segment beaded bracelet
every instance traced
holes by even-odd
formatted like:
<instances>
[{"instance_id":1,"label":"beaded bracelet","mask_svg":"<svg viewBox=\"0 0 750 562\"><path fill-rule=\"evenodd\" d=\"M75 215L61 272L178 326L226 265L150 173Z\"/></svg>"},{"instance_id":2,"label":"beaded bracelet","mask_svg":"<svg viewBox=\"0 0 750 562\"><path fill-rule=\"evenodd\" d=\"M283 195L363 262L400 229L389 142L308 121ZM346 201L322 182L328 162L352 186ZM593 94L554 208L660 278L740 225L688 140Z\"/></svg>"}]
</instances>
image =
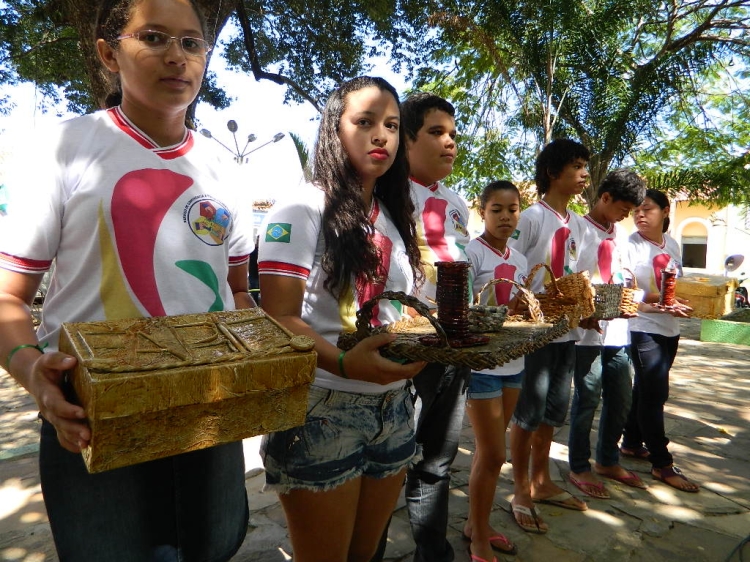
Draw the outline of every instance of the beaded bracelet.
<instances>
[{"instance_id":1,"label":"beaded bracelet","mask_svg":"<svg viewBox=\"0 0 750 562\"><path fill-rule=\"evenodd\" d=\"M44 354L44 350L48 344L46 343L42 345L36 344L21 344L13 348L10 352L7 357L6 364L6 368L9 373L10 367L11 361L15 353L20 350L26 348L32 348L37 349L40 353Z\"/></svg>"},{"instance_id":2,"label":"beaded bracelet","mask_svg":"<svg viewBox=\"0 0 750 562\"><path fill-rule=\"evenodd\" d=\"M349 378L346 373L344 367L344 362L343 364L345 353L347 352L344 350L342 351L341 351L338 357L339 375L344 378Z\"/></svg>"}]
</instances>

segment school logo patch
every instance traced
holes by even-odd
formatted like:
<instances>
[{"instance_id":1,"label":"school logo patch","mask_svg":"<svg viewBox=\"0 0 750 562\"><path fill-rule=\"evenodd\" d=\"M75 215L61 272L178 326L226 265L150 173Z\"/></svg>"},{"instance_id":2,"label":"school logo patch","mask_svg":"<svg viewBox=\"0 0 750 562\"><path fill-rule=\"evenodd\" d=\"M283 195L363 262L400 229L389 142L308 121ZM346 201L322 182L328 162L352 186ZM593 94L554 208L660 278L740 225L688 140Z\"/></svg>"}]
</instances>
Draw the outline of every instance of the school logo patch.
<instances>
[{"instance_id":1,"label":"school logo patch","mask_svg":"<svg viewBox=\"0 0 750 562\"><path fill-rule=\"evenodd\" d=\"M512 239L518 240L518 239L520 235L520 230L518 229L516 229L511 236Z\"/></svg>"},{"instance_id":2,"label":"school logo patch","mask_svg":"<svg viewBox=\"0 0 750 562\"><path fill-rule=\"evenodd\" d=\"M468 230L462 219L458 210L452 209L449 214L454 226L455 231L459 233L464 236L468 236Z\"/></svg>"},{"instance_id":3,"label":"school logo patch","mask_svg":"<svg viewBox=\"0 0 750 562\"><path fill-rule=\"evenodd\" d=\"M215 246L222 245L229 234L232 220L230 214L222 203L206 195L195 197L189 201L183 212L183 218L197 238L208 245Z\"/></svg>"},{"instance_id":4,"label":"school logo patch","mask_svg":"<svg viewBox=\"0 0 750 562\"><path fill-rule=\"evenodd\" d=\"M273 242L290 243L291 239L291 233L292 225L289 223L273 223L268 225L265 237L265 242Z\"/></svg>"}]
</instances>

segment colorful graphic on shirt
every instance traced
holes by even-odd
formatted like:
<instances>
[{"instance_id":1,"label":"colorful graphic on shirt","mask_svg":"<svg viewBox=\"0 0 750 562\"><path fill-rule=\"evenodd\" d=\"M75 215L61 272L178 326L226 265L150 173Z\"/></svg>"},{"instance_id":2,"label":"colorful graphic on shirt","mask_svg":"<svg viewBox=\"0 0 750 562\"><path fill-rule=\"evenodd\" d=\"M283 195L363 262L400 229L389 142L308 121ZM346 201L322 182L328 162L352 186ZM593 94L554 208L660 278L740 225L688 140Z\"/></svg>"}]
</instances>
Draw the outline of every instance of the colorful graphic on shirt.
<instances>
[{"instance_id":1,"label":"colorful graphic on shirt","mask_svg":"<svg viewBox=\"0 0 750 562\"><path fill-rule=\"evenodd\" d=\"M456 209L452 209L449 214L453 222L454 230L464 236L469 236L468 230L458 210Z\"/></svg>"},{"instance_id":2,"label":"colorful graphic on shirt","mask_svg":"<svg viewBox=\"0 0 750 562\"><path fill-rule=\"evenodd\" d=\"M494 286L494 295L495 301L494 303L490 302L490 306L508 304L513 286L508 283L499 283ZM503 279L515 280L516 266L506 263L501 263L494 268L494 279L504 278Z\"/></svg>"},{"instance_id":3,"label":"colorful graphic on shirt","mask_svg":"<svg viewBox=\"0 0 750 562\"><path fill-rule=\"evenodd\" d=\"M371 239L375 246L380 249L381 262L378 268L378 275L381 279L380 281L368 284L361 283L358 279L357 285L358 287L357 291L359 298L358 308L361 308L362 304L385 291L386 283L390 270L391 263L390 262L393 245L392 241L388 238L382 235L379 231L375 231ZM381 323L378 318L380 310L380 304L378 301L372 309L372 315L371 326L379 326Z\"/></svg>"},{"instance_id":4,"label":"colorful graphic on shirt","mask_svg":"<svg viewBox=\"0 0 750 562\"><path fill-rule=\"evenodd\" d=\"M666 253L656 255L652 261L654 274L654 278L656 286L651 288L653 292L661 292L662 280L661 270L667 268L669 264L672 259L670 255Z\"/></svg>"},{"instance_id":5,"label":"colorful graphic on shirt","mask_svg":"<svg viewBox=\"0 0 750 562\"><path fill-rule=\"evenodd\" d=\"M613 274L612 267L616 245L614 239L609 238L602 241L601 242L597 250L597 260L601 281L604 283L608 283Z\"/></svg>"},{"instance_id":6,"label":"colorful graphic on shirt","mask_svg":"<svg viewBox=\"0 0 750 562\"><path fill-rule=\"evenodd\" d=\"M550 248L550 266L555 277L561 277L565 273L564 268L566 263L566 259L568 251L568 240L571 234L570 228L562 227L557 230L553 236ZM571 240L572 247L571 251L575 254L575 242Z\"/></svg>"},{"instance_id":7,"label":"colorful graphic on shirt","mask_svg":"<svg viewBox=\"0 0 750 562\"><path fill-rule=\"evenodd\" d=\"M291 233L292 225L289 223L273 223L268 225L265 238L265 242L273 242L290 243L291 239Z\"/></svg>"},{"instance_id":8,"label":"colorful graphic on shirt","mask_svg":"<svg viewBox=\"0 0 750 562\"><path fill-rule=\"evenodd\" d=\"M126 318L137 318L143 316L132 299L122 275L117 253L104 217L104 212L102 204L100 204L98 214L98 227L102 274L99 291L103 307L104 315L106 320L114 320Z\"/></svg>"},{"instance_id":9,"label":"colorful graphic on shirt","mask_svg":"<svg viewBox=\"0 0 750 562\"><path fill-rule=\"evenodd\" d=\"M448 201L441 199L430 197L425 202L422 214L422 220L424 227L424 238L427 245L434 255L432 262L428 261L431 266L434 261L454 261L445 237L446 231L445 226Z\"/></svg>"},{"instance_id":10,"label":"colorful graphic on shirt","mask_svg":"<svg viewBox=\"0 0 750 562\"><path fill-rule=\"evenodd\" d=\"M220 206L219 202L209 197L201 196L191 200L186 207L184 212L185 220L190 227L193 233L203 242L211 246L221 246L228 235L228 231L231 223L231 218L227 210Z\"/></svg>"},{"instance_id":11,"label":"colorful graphic on shirt","mask_svg":"<svg viewBox=\"0 0 750 562\"><path fill-rule=\"evenodd\" d=\"M145 169L128 173L117 182L112 196L111 213L115 245L125 279L133 294L150 316L166 316L158 290L154 265L155 246L159 229L168 211L176 201L193 183L192 178L167 170ZM198 213L219 225L229 219L228 214L219 212L223 207L219 205L200 205L196 199ZM190 272L211 288L215 283L215 272L206 273L205 269L193 266ZM105 286L102 291L106 299L111 299ZM209 198L201 197L200 201L209 202Z\"/></svg>"},{"instance_id":12,"label":"colorful graphic on shirt","mask_svg":"<svg viewBox=\"0 0 750 562\"><path fill-rule=\"evenodd\" d=\"M204 283L212 290L215 296L215 300L209 308L207 312L224 311L224 304L220 294L220 290L219 281L214 271L208 263L196 260L181 260L174 263L177 267L190 274Z\"/></svg>"}]
</instances>

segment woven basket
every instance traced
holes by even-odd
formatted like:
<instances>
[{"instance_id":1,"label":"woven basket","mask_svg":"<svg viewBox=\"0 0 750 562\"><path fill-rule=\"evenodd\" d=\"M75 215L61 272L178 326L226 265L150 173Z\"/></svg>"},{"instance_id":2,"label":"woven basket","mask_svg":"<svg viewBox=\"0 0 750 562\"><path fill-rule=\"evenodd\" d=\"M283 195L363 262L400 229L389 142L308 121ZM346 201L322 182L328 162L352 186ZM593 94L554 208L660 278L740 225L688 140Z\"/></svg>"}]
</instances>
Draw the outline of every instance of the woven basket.
<instances>
[{"instance_id":1,"label":"woven basket","mask_svg":"<svg viewBox=\"0 0 750 562\"><path fill-rule=\"evenodd\" d=\"M479 303L480 297L483 292L497 284L506 283L513 285L518 291L518 297L521 303L525 305L527 309L524 316L534 322L544 322L544 316L538 301L533 292L526 287L512 280L503 278L499 278L488 281L479 291L475 299L475 306Z\"/></svg>"},{"instance_id":2,"label":"woven basket","mask_svg":"<svg viewBox=\"0 0 750 562\"><path fill-rule=\"evenodd\" d=\"M620 314L630 315L637 314L638 306L639 303L635 301L634 297L639 291L640 293L635 274L630 270L625 268L624 271L628 272L632 275L633 283L633 288L625 287L622 288L619 309Z\"/></svg>"},{"instance_id":3,"label":"woven basket","mask_svg":"<svg viewBox=\"0 0 750 562\"><path fill-rule=\"evenodd\" d=\"M341 332L336 345L343 350L349 350L366 337L384 332L397 334L396 340L380 349L384 356L398 360L422 361L468 367L475 370L491 368L528 354L554 340L568 330L568 319L563 317L557 319L554 323L521 321L506 321L499 330L485 333L490 339L486 344L474 347L452 348L444 331L437 320L429 313L429 309L417 299L400 292L388 291L364 303L357 313L356 332ZM381 299L396 300L415 309L422 316L412 319L402 320L392 324L375 327L371 327L371 317L374 306ZM437 335L441 343L437 346L422 344L420 338Z\"/></svg>"},{"instance_id":4,"label":"woven basket","mask_svg":"<svg viewBox=\"0 0 750 562\"><path fill-rule=\"evenodd\" d=\"M538 271L544 268L549 272L551 281L545 285L545 292L534 295L538 302L544 317L548 321L553 321L564 316L567 317L570 329L576 328L579 324L583 313L581 303L578 298L573 298L564 294L560 289L556 279L550 267L547 264L541 263L534 266L527 277L526 288L530 288L534 277Z\"/></svg>"},{"instance_id":5,"label":"woven basket","mask_svg":"<svg viewBox=\"0 0 750 562\"><path fill-rule=\"evenodd\" d=\"M589 318L595 311L594 297L595 292L590 282L589 273L586 271L575 273L570 273L556 279L556 282L559 289L566 297L574 299L578 301L581 307L581 318ZM545 290L549 291L551 282L545 286Z\"/></svg>"},{"instance_id":6,"label":"woven basket","mask_svg":"<svg viewBox=\"0 0 750 562\"><path fill-rule=\"evenodd\" d=\"M605 284L594 284L593 287L595 292L594 299L595 311L592 317L598 320L609 320L621 316L620 307L622 300L623 285L618 283L612 283L612 278L611 276L609 282Z\"/></svg>"}]
</instances>

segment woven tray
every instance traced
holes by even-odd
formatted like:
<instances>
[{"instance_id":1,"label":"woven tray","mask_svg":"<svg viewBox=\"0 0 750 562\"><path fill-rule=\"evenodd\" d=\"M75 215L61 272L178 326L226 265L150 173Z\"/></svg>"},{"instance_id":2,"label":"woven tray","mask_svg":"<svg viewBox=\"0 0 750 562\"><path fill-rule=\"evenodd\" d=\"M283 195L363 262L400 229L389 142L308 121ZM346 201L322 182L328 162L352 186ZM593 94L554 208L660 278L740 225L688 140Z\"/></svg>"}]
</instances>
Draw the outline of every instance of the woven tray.
<instances>
[{"instance_id":1,"label":"woven tray","mask_svg":"<svg viewBox=\"0 0 750 562\"><path fill-rule=\"evenodd\" d=\"M490 338L487 344L474 347L453 348L448 343L448 338L437 320L429 312L428 308L417 299L400 292L385 292L363 304L357 314L356 332L341 332L337 344L340 349L349 350L366 337L385 332L398 334L396 340L380 349L383 355L390 358L470 367L474 370L493 368L530 353L552 341L568 331L568 320L564 316L557 319L554 323L526 321L517 316L509 317L499 330L484 333ZM373 306L381 299L396 300L415 309L422 316L374 328L370 324ZM439 346L424 345L418 340L425 335L437 335L441 342Z\"/></svg>"}]
</instances>

